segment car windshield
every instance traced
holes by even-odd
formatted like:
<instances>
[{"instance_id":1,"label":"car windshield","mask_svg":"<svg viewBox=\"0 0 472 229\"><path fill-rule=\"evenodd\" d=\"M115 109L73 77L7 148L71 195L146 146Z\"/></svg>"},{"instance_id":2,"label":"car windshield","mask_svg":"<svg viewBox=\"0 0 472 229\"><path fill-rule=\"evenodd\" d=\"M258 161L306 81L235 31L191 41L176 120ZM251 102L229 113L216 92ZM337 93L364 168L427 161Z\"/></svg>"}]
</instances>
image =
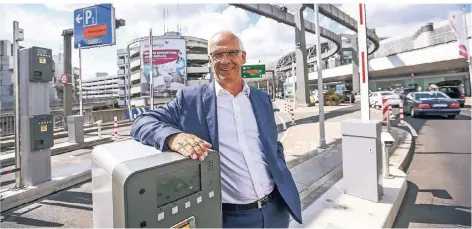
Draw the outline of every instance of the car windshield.
<instances>
[{"instance_id":1,"label":"car windshield","mask_svg":"<svg viewBox=\"0 0 472 229\"><path fill-rule=\"evenodd\" d=\"M445 94L436 92L432 92L434 93L419 93L415 94L415 99L418 100L436 99L444 99L448 98Z\"/></svg>"},{"instance_id":2,"label":"car windshield","mask_svg":"<svg viewBox=\"0 0 472 229\"><path fill-rule=\"evenodd\" d=\"M389 96L394 95L396 94L389 92L382 92L381 95L384 96L388 96L391 95Z\"/></svg>"},{"instance_id":3,"label":"car windshield","mask_svg":"<svg viewBox=\"0 0 472 229\"><path fill-rule=\"evenodd\" d=\"M458 88L454 87L442 87L441 86L440 91L447 93L457 93L459 92L460 94L460 90Z\"/></svg>"}]
</instances>

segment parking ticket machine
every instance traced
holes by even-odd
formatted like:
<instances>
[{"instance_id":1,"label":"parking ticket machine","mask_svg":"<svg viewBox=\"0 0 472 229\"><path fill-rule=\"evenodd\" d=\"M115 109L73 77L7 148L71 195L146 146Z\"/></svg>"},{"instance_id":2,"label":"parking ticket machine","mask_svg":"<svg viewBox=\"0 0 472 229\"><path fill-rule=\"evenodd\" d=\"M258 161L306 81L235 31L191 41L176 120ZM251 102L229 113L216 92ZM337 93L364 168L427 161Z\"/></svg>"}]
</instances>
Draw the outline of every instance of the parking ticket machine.
<instances>
[{"instance_id":1,"label":"parking ticket machine","mask_svg":"<svg viewBox=\"0 0 472 229\"><path fill-rule=\"evenodd\" d=\"M210 150L208 156L202 161L190 159L172 151L162 152L155 148L133 140L129 140L96 146L92 153L92 184L93 206L93 222L94 228L222 228L220 161L218 152Z\"/></svg>"}]
</instances>

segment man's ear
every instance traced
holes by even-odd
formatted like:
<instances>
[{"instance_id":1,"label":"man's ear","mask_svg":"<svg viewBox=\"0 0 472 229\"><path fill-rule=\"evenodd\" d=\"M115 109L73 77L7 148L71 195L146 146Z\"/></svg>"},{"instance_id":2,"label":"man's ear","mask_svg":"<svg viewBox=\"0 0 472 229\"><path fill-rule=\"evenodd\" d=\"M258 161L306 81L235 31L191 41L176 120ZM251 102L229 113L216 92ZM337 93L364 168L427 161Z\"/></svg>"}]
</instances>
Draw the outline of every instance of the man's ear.
<instances>
[{"instance_id":1,"label":"man's ear","mask_svg":"<svg viewBox=\"0 0 472 229\"><path fill-rule=\"evenodd\" d=\"M242 64L243 66L246 62L246 52L244 51L242 51Z\"/></svg>"}]
</instances>

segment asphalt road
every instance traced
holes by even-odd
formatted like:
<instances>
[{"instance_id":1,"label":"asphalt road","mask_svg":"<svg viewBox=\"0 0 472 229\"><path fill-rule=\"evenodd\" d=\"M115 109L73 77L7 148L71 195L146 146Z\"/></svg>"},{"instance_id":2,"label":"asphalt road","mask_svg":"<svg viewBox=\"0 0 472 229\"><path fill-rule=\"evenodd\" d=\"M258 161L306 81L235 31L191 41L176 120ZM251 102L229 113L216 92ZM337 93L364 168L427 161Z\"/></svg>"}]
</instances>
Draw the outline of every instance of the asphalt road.
<instances>
[{"instance_id":1,"label":"asphalt road","mask_svg":"<svg viewBox=\"0 0 472 229\"><path fill-rule=\"evenodd\" d=\"M460 116L453 120L440 117L422 118L414 119L408 116L404 118L418 132L415 154L408 170L408 189L406 195L396 219L394 227L401 228L444 228L471 227L471 111L462 111Z\"/></svg>"}]
</instances>

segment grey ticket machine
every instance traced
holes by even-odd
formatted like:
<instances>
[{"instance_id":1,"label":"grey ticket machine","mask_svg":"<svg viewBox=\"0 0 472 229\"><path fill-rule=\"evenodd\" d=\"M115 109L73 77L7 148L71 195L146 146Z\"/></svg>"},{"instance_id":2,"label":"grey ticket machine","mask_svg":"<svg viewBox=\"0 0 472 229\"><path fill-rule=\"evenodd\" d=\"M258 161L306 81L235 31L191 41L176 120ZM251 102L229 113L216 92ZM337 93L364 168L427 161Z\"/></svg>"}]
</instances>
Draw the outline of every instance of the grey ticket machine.
<instances>
[{"instance_id":1,"label":"grey ticket machine","mask_svg":"<svg viewBox=\"0 0 472 229\"><path fill-rule=\"evenodd\" d=\"M93 228L222 228L221 183L219 153L211 150L204 161L194 160L174 152L162 152L155 148L133 140L129 140L96 146L92 153L92 184L93 206Z\"/></svg>"},{"instance_id":2,"label":"grey ticket machine","mask_svg":"<svg viewBox=\"0 0 472 229\"><path fill-rule=\"evenodd\" d=\"M27 186L34 186L51 180L51 149L54 145L53 116L50 111L49 94L51 87L50 82L53 78L53 68L52 49L37 47L31 47L19 50L19 73L20 137L21 165L22 183Z\"/></svg>"}]
</instances>

